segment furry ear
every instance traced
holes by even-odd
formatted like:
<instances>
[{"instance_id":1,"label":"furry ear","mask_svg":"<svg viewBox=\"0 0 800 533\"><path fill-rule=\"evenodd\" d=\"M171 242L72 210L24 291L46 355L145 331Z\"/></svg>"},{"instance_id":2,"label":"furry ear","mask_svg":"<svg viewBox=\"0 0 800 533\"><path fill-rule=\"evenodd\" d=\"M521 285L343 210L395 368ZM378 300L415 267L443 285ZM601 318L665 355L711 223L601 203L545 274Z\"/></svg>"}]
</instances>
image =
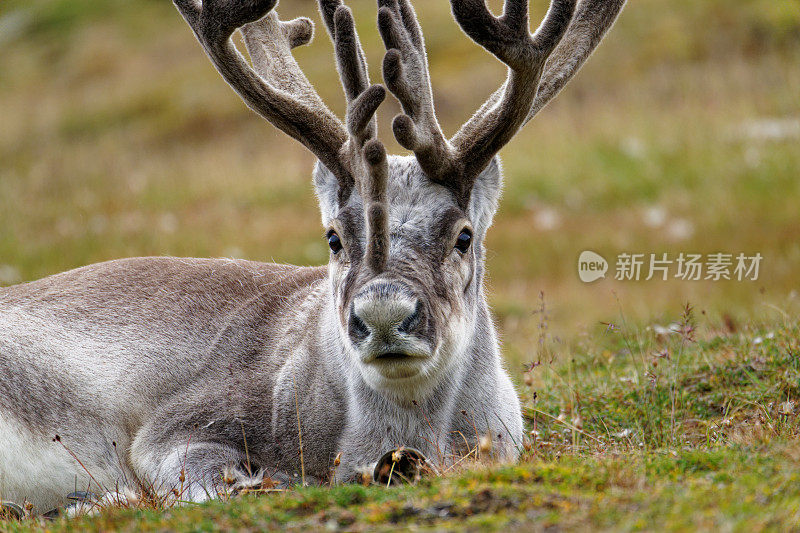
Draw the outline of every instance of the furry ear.
<instances>
[{"instance_id":1,"label":"furry ear","mask_svg":"<svg viewBox=\"0 0 800 533\"><path fill-rule=\"evenodd\" d=\"M503 182L501 161L496 155L487 167L477 177L471 193L468 214L478 235L484 235L492 223L493 217L497 210L502 191Z\"/></svg>"},{"instance_id":2,"label":"furry ear","mask_svg":"<svg viewBox=\"0 0 800 533\"><path fill-rule=\"evenodd\" d=\"M327 226L336 216L338 212L338 201L340 185L339 181L335 175L324 165L318 161L315 166L313 173L313 177L314 187L321 213L322 221L323 226Z\"/></svg>"}]
</instances>

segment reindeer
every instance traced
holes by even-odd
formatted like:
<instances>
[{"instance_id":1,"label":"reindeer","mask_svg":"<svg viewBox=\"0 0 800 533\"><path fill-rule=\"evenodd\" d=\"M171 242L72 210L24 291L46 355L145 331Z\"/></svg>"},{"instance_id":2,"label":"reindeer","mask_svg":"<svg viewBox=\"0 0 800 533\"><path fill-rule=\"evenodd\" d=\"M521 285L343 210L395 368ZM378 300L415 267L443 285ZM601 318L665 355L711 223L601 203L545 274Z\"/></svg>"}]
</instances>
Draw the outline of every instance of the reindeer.
<instances>
[{"instance_id":1,"label":"reindeer","mask_svg":"<svg viewBox=\"0 0 800 533\"><path fill-rule=\"evenodd\" d=\"M553 0L538 30L530 34L527 0L506 0L502 16L493 15L482 0L451 0L452 13L463 32L509 67L506 80L452 138L446 138L437 122L422 32L409 0L378 0L378 29L387 49L381 66L386 87L403 108L391 125L398 143L414 155L389 157L377 136L376 111L387 95L383 85L371 84L351 11L339 0L319 0L321 16L334 43L336 63L348 105L344 123L327 108L293 59L291 49L311 42L314 25L307 17L282 22L274 10L278 0L174 0L177 7L220 74L252 110L307 147L319 159L312 176L331 257L327 267L310 268L221 259L139 258L100 263L0 291L0 497L32 502L40 511L60 504L76 486L112 493L124 483L138 482L166 493L179 486L183 500L202 501L231 485L238 488L268 478L286 483L329 480L334 467L336 480L350 481L386 451L401 446L414 447L438 466L474 448L478 439L491 436L494 459L513 461L524 438L520 402L502 363L484 289L484 239L498 205L502 180L498 151L559 92L594 50L622 8L625 0ZM238 51L230 37L239 29L253 66Z\"/></svg>"}]
</instances>

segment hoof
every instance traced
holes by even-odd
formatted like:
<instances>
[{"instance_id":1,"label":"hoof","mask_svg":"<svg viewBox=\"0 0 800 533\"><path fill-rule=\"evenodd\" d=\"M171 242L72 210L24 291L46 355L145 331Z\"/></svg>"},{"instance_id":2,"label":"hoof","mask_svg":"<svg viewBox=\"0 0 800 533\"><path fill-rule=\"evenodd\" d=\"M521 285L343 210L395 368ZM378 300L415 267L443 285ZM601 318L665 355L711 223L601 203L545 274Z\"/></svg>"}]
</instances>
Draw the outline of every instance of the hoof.
<instances>
[{"instance_id":1,"label":"hoof","mask_svg":"<svg viewBox=\"0 0 800 533\"><path fill-rule=\"evenodd\" d=\"M0 504L0 520L22 520L25 515L24 509L22 507L15 503L7 501L2 501Z\"/></svg>"},{"instance_id":2,"label":"hoof","mask_svg":"<svg viewBox=\"0 0 800 533\"><path fill-rule=\"evenodd\" d=\"M374 482L385 485L392 485L417 482L423 475L435 472L435 468L420 451L410 448L401 447L385 453L376 464L373 474Z\"/></svg>"},{"instance_id":3,"label":"hoof","mask_svg":"<svg viewBox=\"0 0 800 533\"><path fill-rule=\"evenodd\" d=\"M98 501L98 497L94 493L85 491L78 491L70 493L66 496L67 500L78 503L89 503Z\"/></svg>"},{"instance_id":4,"label":"hoof","mask_svg":"<svg viewBox=\"0 0 800 533\"><path fill-rule=\"evenodd\" d=\"M55 508L39 516L45 520L52 521L57 519L63 515L63 509Z\"/></svg>"}]
</instances>

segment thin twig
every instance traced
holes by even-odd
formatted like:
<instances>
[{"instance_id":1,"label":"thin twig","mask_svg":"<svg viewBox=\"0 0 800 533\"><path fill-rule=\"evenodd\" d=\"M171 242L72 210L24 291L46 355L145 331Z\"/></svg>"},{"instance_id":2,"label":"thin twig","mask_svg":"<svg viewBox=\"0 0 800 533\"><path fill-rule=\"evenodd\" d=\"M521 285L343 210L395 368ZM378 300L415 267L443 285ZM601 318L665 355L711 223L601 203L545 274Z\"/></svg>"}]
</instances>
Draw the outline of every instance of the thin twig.
<instances>
[{"instance_id":1,"label":"thin twig","mask_svg":"<svg viewBox=\"0 0 800 533\"><path fill-rule=\"evenodd\" d=\"M252 477L253 473L250 461L247 441L244 427L243 422L240 417L239 421L242 433L245 451L248 475Z\"/></svg>"},{"instance_id":2,"label":"thin twig","mask_svg":"<svg viewBox=\"0 0 800 533\"><path fill-rule=\"evenodd\" d=\"M305 478L304 456L302 440L302 430L299 411L299 407L296 382L295 380L294 363L292 366L292 379L294 391L294 398L296 410L296 414L298 429L299 448L301 467L301 482L304 487L306 485Z\"/></svg>"},{"instance_id":3,"label":"thin twig","mask_svg":"<svg viewBox=\"0 0 800 533\"><path fill-rule=\"evenodd\" d=\"M92 481L94 481L98 488L106 492L110 492L102 484L97 481L91 473L86 467L80 460L74 452L63 443L59 435L55 435L54 442L58 442L73 458L82 468L85 471ZM87 492L91 492L88 489Z\"/></svg>"},{"instance_id":4,"label":"thin twig","mask_svg":"<svg viewBox=\"0 0 800 533\"><path fill-rule=\"evenodd\" d=\"M539 410L534 407L527 408L532 411L545 416L557 422L562 424L568 428L594 440L599 443L604 444L603 441L594 436L583 431L579 429L573 425L557 418L550 414L543 411Z\"/></svg>"}]
</instances>

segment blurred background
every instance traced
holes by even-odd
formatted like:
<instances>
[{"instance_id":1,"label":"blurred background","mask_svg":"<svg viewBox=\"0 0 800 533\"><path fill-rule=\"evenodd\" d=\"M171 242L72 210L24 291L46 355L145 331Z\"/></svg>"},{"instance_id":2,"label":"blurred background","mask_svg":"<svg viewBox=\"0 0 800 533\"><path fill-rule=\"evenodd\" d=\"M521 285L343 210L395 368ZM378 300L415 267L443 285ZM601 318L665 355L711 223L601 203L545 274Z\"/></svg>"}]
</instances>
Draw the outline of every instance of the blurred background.
<instances>
[{"instance_id":1,"label":"blurred background","mask_svg":"<svg viewBox=\"0 0 800 533\"><path fill-rule=\"evenodd\" d=\"M568 344L622 319L640 324L665 324L677 318L688 300L710 323L736 329L737 323L764 320L796 304L800 268L800 0L630 0L617 25L573 82L502 153L506 178L504 201L488 238L489 292L509 361L529 361L544 328ZM173 6L166 0L3 0L0 4L0 286L27 281L94 262L139 255L235 257L309 265L326 263L328 253L310 181L313 156L249 111L219 77ZM444 0L415 3L426 33L439 116L447 135L452 133L503 80L504 68L459 31ZM613 258L622 253L761 253L763 257L758 281L614 281ZM278 10L284 19L305 14L318 22L315 42L296 51L297 59L330 107L342 115L344 106L329 43L312 0L282 0ZM379 80L381 51L373 1L351 0L375 81ZM588 285L577 277L577 258L584 249L598 252L613 262L607 278ZM387 128L398 106L393 101L381 107L382 138L395 153L401 152ZM536 21L548 6L540 0L533 7Z\"/></svg>"}]
</instances>

